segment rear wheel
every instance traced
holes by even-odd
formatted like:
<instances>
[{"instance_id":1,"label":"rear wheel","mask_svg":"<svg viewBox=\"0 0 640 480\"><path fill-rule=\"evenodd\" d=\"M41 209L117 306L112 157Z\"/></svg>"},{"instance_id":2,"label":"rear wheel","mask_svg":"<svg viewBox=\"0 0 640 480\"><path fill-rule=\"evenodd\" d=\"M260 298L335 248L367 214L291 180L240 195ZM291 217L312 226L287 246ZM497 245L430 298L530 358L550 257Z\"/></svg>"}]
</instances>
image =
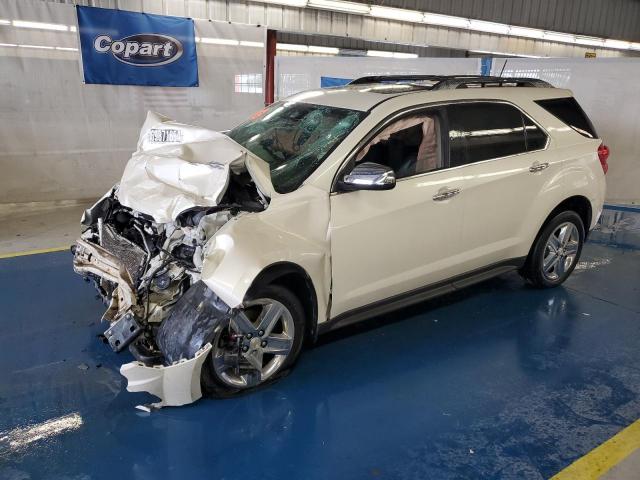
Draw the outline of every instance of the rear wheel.
<instances>
[{"instance_id":1,"label":"rear wheel","mask_svg":"<svg viewBox=\"0 0 640 480\"><path fill-rule=\"evenodd\" d=\"M212 349L209 357L203 366L202 375L202 390L209 395L220 397L230 396L275 380L286 374L296 361L302 347L305 329L304 310L299 300L288 290L275 284L264 288L219 330L212 341Z\"/></svg>"},{"instance_id":2,"label":"rear wheel","mask_svg":"<svg viewBox=\"0 0 640 480\"><path fill-rule=\"evenodd\" d=\"M584 226L579 215L572 211L566 211L557 215L545 225L536 239L525 265L521 273L531 284L539 288L555 287L563 283L570 275L578 262L584 242L585 235Z\"/></svg>"}]
</instances>

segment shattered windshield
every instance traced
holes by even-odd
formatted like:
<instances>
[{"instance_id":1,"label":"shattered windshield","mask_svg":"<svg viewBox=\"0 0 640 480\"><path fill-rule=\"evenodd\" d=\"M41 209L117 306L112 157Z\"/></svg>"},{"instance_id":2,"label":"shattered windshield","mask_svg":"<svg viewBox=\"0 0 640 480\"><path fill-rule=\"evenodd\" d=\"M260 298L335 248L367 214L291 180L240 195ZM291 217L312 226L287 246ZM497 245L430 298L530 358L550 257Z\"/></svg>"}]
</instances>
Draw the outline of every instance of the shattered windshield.
<instances>
[{"instance_id":1,"label":"shattered windshield","mask_svg":"<svg viewBox=\"0 0 640 480\"><path fill-rule=\"evenodd\" d=\"M278 193L287 193L296 190L308 176L319 166L326 157L364 117L367 113L348 109L294 102L278 102L254 114L252 118L229 132L228 136L264 160L269 164L273 186Z\"/></svg>"}]
</instances>

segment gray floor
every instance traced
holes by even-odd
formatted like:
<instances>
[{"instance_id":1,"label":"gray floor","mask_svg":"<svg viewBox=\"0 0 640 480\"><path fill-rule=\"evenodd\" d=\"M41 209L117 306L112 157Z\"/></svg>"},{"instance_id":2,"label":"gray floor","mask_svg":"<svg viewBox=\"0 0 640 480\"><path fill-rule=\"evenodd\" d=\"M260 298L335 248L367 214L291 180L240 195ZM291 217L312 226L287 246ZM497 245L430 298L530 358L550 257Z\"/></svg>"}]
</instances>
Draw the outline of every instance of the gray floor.
<instances>
[{"instance_id":1,"label":"gray floor","mask_svg":"<svg viewBox=\"0 0 640 480\"><path fill-rule=\"evenodd\" d=\"M85 208L93 203L93 200L51 203L44 204L40 203L13 205L0 205L0 256L5 256L10 254L34 250L69 247L80 233L80 226L79 221Z\"/></svg>"},{"instance_id":2,"label":"gray floor","mask_svg":"<svg viewBox=\"0 0 640 480\"><path fill-rule=\"evenodd\" d=\"M640 479L640 450L637 450L606 473L600 477L600 480L635 480Z\"/></svg>"}]
</instances>

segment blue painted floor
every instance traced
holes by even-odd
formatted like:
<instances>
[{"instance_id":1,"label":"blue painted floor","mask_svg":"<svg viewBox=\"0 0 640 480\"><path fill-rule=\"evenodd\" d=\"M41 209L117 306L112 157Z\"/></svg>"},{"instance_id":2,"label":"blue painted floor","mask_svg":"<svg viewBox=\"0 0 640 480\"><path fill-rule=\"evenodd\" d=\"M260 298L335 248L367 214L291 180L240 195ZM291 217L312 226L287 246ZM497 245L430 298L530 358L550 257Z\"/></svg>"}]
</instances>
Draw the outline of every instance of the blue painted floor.
<instances>
[{"instance_id":1,"label":"blue painted floor","mask_svg":"<svg viewBox=\"0 0 640 480\"><path fill-rule=\"evenodd\" d=\"M152 396L128 393L117 368L131 357L114 354L95 337L105 329L97 322L104 310L90 286L72 272L70 255L64 252L0 260L0 478L5 479L328 479L447 479L494 478L537 479L551 476L640 417L640 215L625 211L606 211L599 230L593 233L575 273L563 287L544 291L529 288L513 273L458 293L324 337L318 346L304 353L294 373L271 387L237 399L205 400L184 408L169 408L149 414L135 410L135 405L152 401Z\"/></svg>"}]
</instances>

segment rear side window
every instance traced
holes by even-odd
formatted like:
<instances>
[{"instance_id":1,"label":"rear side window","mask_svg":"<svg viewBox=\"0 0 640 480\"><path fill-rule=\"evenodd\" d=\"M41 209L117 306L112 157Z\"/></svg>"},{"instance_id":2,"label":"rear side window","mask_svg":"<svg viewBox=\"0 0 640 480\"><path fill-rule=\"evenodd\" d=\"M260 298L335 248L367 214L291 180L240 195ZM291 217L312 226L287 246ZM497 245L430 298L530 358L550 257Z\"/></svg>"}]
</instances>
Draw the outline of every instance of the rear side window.
<instances>
[{"instance_id":1,"label":"rear side window","mask_svg":"<svg viewBox=\"0 0 640 480\"><path fill-rule=\"evenodd\" d=\"M478 102L465 104L455 104L448 106L450 161L451 167L469 164L493 158L497 158L527 152L527 146L524 132L523 117L520 111L514 107L503 103Z\"/></svg>"},{"instance_id":2,"label":"rear side window","mask_svg":"<svg viewBox=\"0 0 640 480\"><path fill-rule=\"evenodd\" d=\"M598 137L593 125L585 113L576 100L572 97L561 98L535 101L535 102L557 118L585 137L594 139Z\"/></svg>"}]
</instances>

